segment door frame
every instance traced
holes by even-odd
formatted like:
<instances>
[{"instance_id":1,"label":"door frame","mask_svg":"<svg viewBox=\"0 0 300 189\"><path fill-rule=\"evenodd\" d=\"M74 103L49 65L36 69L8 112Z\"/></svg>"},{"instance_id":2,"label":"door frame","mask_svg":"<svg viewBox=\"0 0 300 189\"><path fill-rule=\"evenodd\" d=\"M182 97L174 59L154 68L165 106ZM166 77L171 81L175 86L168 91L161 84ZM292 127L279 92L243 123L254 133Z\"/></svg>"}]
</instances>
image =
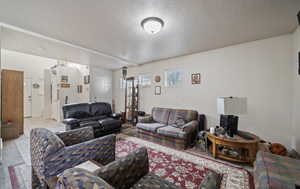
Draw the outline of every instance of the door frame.
<instances>
[{"instance_id":1,"label":"door frame","mask_svg":"<svg viewBox=\"0 0 300 189\"><path fill-rule=\"evenodd\" d=\"M33 83L32 79L33 81L32 77L25 77L24 80L24 85L26 81L26 80L30 80L31 99L30 108L31 115L27 116L25 116L25 85L24 88L24 93L23 91L24 95L24 118L32 118L32 109L33 111L32 102L33 97L32 90L32 81Z\"/></svg>"}]
</instances>

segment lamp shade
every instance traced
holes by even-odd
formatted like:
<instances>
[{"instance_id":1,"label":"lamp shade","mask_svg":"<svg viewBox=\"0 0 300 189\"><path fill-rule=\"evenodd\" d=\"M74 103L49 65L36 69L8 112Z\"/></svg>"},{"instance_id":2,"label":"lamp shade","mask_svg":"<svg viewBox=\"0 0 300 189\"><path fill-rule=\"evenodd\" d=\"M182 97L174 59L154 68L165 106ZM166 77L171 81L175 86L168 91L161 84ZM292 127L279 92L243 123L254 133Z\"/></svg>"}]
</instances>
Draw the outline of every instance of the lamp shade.
<instances>
[{"instance_id":1,"label":"lamp shade","mask_svg":"<svg viewBox=\"0 0 300 189\"><path fill-rule=\"evenodd\" d=\"M239 115L246 114L247 112L247 98L243 97L242 98L238 97L219 97L217 100L217 110L218 114L229 115Z\"/></svg>"}]
</instances>

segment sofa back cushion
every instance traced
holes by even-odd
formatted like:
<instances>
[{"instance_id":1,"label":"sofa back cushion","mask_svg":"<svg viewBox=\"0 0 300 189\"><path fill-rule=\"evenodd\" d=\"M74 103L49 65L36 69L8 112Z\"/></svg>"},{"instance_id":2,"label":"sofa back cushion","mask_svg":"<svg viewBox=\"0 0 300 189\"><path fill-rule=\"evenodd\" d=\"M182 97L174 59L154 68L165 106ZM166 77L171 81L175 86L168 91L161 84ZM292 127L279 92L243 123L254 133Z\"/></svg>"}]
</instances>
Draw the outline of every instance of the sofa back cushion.
<instances>
[{"instance_id":1,"label":"sofa back cushion","mask_svg":"<svg viewBox=\"0 0 300 189\"><path fill-rule=\"evenodd\" d=\"M167 124L168 122L169 117L170 113L170 109L165 108L161 108L155 107L152 109L152 113L153 121L160 123Z\"/></svg>"},{"instance_id":2,"label":"sofa back cushion","mask_svg":"<svg viewBox=\"0 0 300 189\"><path fill-rule=\"evenodd\" d=\"M168 125L172 125L176 124L177 119L178 120L182 120L182 119L187 123L191 121L199 119L198 118L198 113L197 111L189 110L174 109L170 109L170 113L168 121Z\"/></svg>"},{"instance_id":3,"label":"sofa back cushion","mask_svg":"<svg viewBox=\"0 0 300 189\"><path fill-rule=\"evenodd\" d=\"M80 115L84 116L81 118L86 118L90 113L90 108L88 103L80 103L76 104L69 104L65 105L62 107L64 119L71 118L76 118L71 116L78 116L76 117L77 119L81 116Z\"/></svg>"},{"instance_id":4,"label":"sofa back cushion","mask_svg":"<svg viewBox=\"0 0 300 189\"><path fill-rule=\"evenodd\" d=\"M109 103L99 102L94 102L96 103L91 103L90 106L90 111L91 115L96 116L110 115L112 114L111 105Z\"/></svg>"}]
</instances>

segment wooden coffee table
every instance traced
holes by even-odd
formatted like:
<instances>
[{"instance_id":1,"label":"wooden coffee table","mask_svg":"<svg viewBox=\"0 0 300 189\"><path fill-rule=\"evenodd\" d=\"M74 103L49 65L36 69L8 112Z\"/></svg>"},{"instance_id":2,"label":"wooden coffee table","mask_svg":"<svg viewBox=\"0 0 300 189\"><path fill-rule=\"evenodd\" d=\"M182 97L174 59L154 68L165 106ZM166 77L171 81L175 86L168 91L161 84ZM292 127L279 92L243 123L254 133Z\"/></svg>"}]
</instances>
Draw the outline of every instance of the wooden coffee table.
<instances>
[{"instance_id":1,"label":"wooden coffee table","mask_svg":"<svg viewBox=\"0 0 300 189\"><path fill-rule=\"evenodd\" d=\"M259 137L251 133L244 131L238 131L238 135L236 135L232 138L224 136L217 136L208 132L207 135L208 139L212 142L212 156L215 158L219 158L235 162L244 163L249 163L253 164L256 158L256 154L258 149L258 144L260 140ZM228 150L228 149L232 149L233 150ZM242 137L245 136L247 137Z\"/></svg>"}]
</instances>

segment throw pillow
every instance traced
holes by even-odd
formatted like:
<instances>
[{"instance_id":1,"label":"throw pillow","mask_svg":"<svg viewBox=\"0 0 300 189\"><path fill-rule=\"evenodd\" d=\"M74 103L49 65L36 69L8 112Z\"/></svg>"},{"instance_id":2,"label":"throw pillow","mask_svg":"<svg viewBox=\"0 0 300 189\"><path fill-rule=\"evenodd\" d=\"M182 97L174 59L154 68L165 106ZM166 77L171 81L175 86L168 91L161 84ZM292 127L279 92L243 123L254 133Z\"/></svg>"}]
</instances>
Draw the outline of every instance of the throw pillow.
<instances>
[{"instance_id":1,"label":"throw pillow","mask_svg":"<svg viewBox=\"0 0 300 189\"><path fill-rule=\"evenodd\" d=\"M204 177L200 185L199 184L199 189L216 189L220 188L221 179L221 175L220 175L214 171L210 170Z\"/></svg>"},{"instance_id":2,"label":"throw pillow","mask_svg":"<svg viewBox=\"0 0 300 189\"><path fill-rule=\"evenodd\" d=\"M179 119L178 118L172 126L178 128L180 128L186 124L186 121L184 119L180 118Z\"/></svg>"}]
</instances>

